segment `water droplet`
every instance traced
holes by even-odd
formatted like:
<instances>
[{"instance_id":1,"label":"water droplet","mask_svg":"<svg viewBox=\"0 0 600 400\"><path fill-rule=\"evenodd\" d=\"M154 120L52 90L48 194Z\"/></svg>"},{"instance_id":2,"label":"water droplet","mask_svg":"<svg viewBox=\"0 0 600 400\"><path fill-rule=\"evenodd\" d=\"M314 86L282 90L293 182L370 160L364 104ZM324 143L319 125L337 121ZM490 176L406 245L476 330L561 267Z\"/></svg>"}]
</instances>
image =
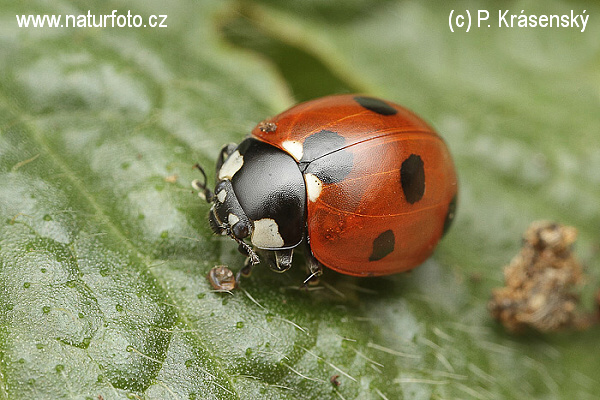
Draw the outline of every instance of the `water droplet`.
<instances>
[{"instance_id":1,"label":"water droplet","mask_svg":"<svg viewBox=\"0 0 600 400\"><path fill-rule=\"evenodd\" d=\"M242 321L238 321L236 324L236 328L238 328L239 329L244 327L244 322Z\"/></svg>"},{"instance_id":2,"label":"water droplet","mask_svg":"<svg viewBox=\"0 0 600 400\"><path fill-rule=\"evenodd\" d=\"M43 349L44 347L44 345L40 343L38 343L37 345L36 343L36 348L39 349Z\"/></svg>"},{"instance_id":3,"label":"water droplet","mask_svg":"<svg viewBox=\"0 0 600 400\"><path fill-rule=\"evenodd\" d=\"M248 357L250 357L253 353L253 352L252 348L247 348L245 352L245 356Z\"/></svg>"},{"instance_id":4,"label":"water droplet","mask_svg":"<svg viewBox=\"0 0 600 400\"><path fill-rule=\"evenodd\" d=\"M104 379L103 375L98 375L97 380L98 383L102 383L104 380Z\"/></svg>"},{"instance_id":5,"label":"water droplet","mask_svg":"<svg viewBox=\"0 0 600 400\"><path fill-rule=\"evenodd\" d=\"M168 238L168 231L162 231L160 235L161 238L164 239Z\"/></svg>"},{"instance_id":6,"label":"water droplet","mask_svg":"<svg viewBox=\"0 0 600 400\"><path fill-rule=\"evenodd\" d=\"M84 348L88 348L91 342L91 338L89 337L85 337L82 342L82 344Z\"/></svg>"},{"instance_id":7,"label":"water droplet","mask_svg":"<svg viewBox=\"0 0 600 400\"><path fill-rule=\"evenodd\" d=\"M199 293L197 296L198 299L204 299L204 298L206 294L204 293Z\"/></svg>"},{"instance_id":8,"label":"water droplet","mask_svg":"<svg viewBox=\"0 0 600 400\"><path fill-rule=\"evenodd\" d=\"M29 282L25 282L23 285L24 288L29 288L31 285L31 283Z\"/></svg>"},{"instance_id":9,"label":"water droplet","mask_svg":"<svg viewBox=\"0 0 600 400\"><path fill-rule=\"evenodd\" d=\"M47 214L43 216L43 220L48 221L52 221L53 219L51 215Z\"/></svg>"},{"instance_id":10,"label":"water droplet","mask_svg":"<svg viewBox=\"0 0 600 400\"><path fill-rule=\"evenodd\" d=\"M50 306L44 306L42 309L43 313L48 314L50 312L51 308Z\"/></svg>"},{"instance_id":11,"label":"water droplet","mask_svg":"<svg viewBox=\"0 0 600 400\"><path fill-rule=\"evenodd\" d=\"M193 359L189 359L185 361L185 366L188 368L192 367L194 363L194 360Z\"/></svg>"},{"instance_id":12,"label":"water droplet","mask_svg":"<svg viewBox=\"0 0 600 400\"><path fill-rule=\"evenodd\" d=\"M196 393L192 392L190 393L189 394L189 400L196 400L197 398L197 397Z\"/></svg>"},{"instance_id":13,"label":"water droplet","mask_svg":"<svg viewBox=\"0 0 600 400\"><path fill-rule=\"evenodd\" d=\"M27 381L28 385L34 385L35 383L35 379L31 378Z\"/></svg>"},{"instance_id":14,"label":"water droplet","mask_svg":"<svg viewBox=\"0 0 600 400\"><path fill-rule=\"evenodd\" d=\"M76 281L74 280L69 280L71 281L67 281L66 286L70 288L74 288L76 285Z\"/></svg>"},{"instance_id":15,"label":"water droplet","mask_svg":"<svg viewBox=\"0 0 600 400\"><path fill-rule=\"evenodd\" d=\"M6 306L6 310L10 311L13 310L14 306L12 303L8 303Z\"/></svg>"},{"instance_id":16,"label":"water droplet","mask_svg":"<svg viewBox=\"0 0 600 400\"><path fill-rule=\"evenodd\" d=\"M120 304L116 304L115 309L117 310L115 311L122 312L123 310L123 306Z\"/></svg>"},{"instance_id":17,"label":"water droplet","mask_svg":"<svg viewBox=\"0 0 600 400\"><path fill-rule=\"evenodd\" d=\"M43 273L46 273L47 271L47 269L46 268L42 268L39 270Z\"/></svg>"},{"instance_id":18,"label":"water droplet","mask_svg":"<svg viewBox=\"0 0 600 400\"><path fill-rule=\"evenodd\" d=\"M18 363L23 364L25 363L25 359L21 358L18 360Z\"/></svg>"},{"instance_id":19,"label":"water droplet","mask_svg":"<svg viewBox=\"0 0 600 400\"><path fill-rule=\"evenodd\" d=\"M82 319L86 317L85 316L84 313L80 312L79 311L78 316L81 320Z\"/></svg>"},{"instance_id":20,"label":"water droplet","mask_svg":"<svg viewBox=\"0 0 600 400\"><path fill-rule=\"evenodd\" d=\"M129 345L126 347L126 351L128 352L132 352L133 350L133 346Z\"/></svg>"},{"instance_id":21,"label":"water droplet","mask_svg":"<svg viewBox=\"0 0 600 400\"><path fill-rule=\"evenodd\" d=\"M60 364L57 364L55 368L55 370L59 373L61 373L64 369L65 368L64 365Z\"/></svg>"},{"instance_id":22,"label":"water droplet","mask_svg":"<svg viewBox=\"0 0 600 400\"><path fill-rule=\"evenodd\" d=\"M104 267L103 267L101 268L100 268L99 272L102 277L105 277L109 275L109 271L108 268Z\"/></svg>"},{"instance_id":23,"label":"water droplet","mask_svg":"<svg viewBox=\"0 0 600 400\"><path fill-rule=\"evenodd\" d=\"M265 318L267 322L271 322L273 320L274 316L273 314L267 314L266 313Z\"/></svg>"}]
</instances>

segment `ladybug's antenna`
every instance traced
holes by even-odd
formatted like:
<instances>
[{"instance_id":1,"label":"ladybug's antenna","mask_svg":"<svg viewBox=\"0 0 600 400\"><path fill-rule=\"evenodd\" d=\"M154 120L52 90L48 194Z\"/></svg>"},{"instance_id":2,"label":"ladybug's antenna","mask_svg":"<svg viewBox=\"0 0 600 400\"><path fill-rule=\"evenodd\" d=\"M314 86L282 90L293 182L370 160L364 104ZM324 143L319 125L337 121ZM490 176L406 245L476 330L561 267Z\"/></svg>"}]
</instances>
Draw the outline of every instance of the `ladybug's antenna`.
<instances>
[{"instance_id":1,"label":"ladybug's antenna","mask_svg":"<svg viewBox=\"0 0 600 400\"><path fill-rule=\"evenodd\" d=\"M194 189L198 191L198 196L202 198L209 203L213 201L214 195L211 190L207 186L207 177L205 172L203 168L197 163L193 167L199 170L203 177L203 182L197 179L193 180L191 184Z\"/></svg>"}]
</instances>

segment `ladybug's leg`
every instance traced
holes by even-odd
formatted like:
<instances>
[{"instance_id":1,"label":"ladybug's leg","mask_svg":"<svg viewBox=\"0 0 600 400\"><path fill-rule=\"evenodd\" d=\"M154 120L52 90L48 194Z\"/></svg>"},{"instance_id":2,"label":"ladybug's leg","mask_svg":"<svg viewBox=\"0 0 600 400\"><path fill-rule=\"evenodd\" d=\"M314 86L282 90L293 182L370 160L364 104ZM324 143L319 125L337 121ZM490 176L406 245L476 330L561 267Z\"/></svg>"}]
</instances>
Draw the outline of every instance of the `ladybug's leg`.
<instances>
[{"instance_id":1,"label":"ladybug's leg","mask_svg":"<svg viewBox=\"0 0 600 400\"><path fill-rule=\"evenodd\" d=\"M317 284L319 280L320 275L322 275L323 271L323 267L322 263L318 261L312 252L309 244L307 243L305 254L305 257L307 261L307 265L309 272L308 277L304 280L304 284Z\"/></svg>"},{"instance_id":2,"label":"ladybug's leg","mask_svg":"<svg viewBox=\"0 0 600 400\"><path fill-rule=\"evenodd\" d=\"M198 195L209 203L213 201L214 195L211 190L207 186L207 179L206 174L203 168L198 163L193 166L198 169L202 175L203 179L201 180L196 179L192 183L192 187L199 192ZM218 175L220 169L225 161L229 155L235 151L236 147L235 143L231 143L224 146L221 150L219 156L217 160L216 169L216 174Z\"/></svg>"},{"instance_id":3,"label":"ladybug's leg","mask_svg":"<svg viewBox=\"0 0 600 400\"><path fill-rule=\"evenodd\" d=\"M305 256L307 263L307 267L309 274L303 282L305 286L309 284L313 285L318 284L319 278L323 272L323 264L317 260L312 251L310 244L310 237L307 229L305 232L305 239L304 243L305 247Z\"/></svg>"},{"instance_id":4,"label":"ladybug's leg","mask_svg":"<svg viewBox=\"0 0 600 400\"><path fill-rule=\"evenodd\" d=\"M228 157L234 152L237 147L238 146L234 143L230 143L224 146L223 146L219 154L219 156L217 160L216 168L216 172L217 174Z\"/></svg>"},{"instance_id":5,"label":"ladybug's leg","mask_svg":"<svg viewBox=\"0 0 600 400\"><path fill-rule=\"evenodd\" d=\"M276 272L285 272L291 267L292 263L293 253L293 249L287 249L283 250L276 250L268 252L267 260L269 264L270 268Z\"/></svg>"},{"instance_id":6,"label":"ladybug's leg","mask_svg":"<svg viewBox=\"0 0 600 400\"><path fill-rule=\"evenodd\" d=\"M202 168L198 163L194 165L194 168L198 169L202 175L203 178L202 181L197 179L193 180L191 184L194 189L198 191L198 195L202 198L209 203L213 201L214 195L211 190L207 186L207 179L206 174L203 168Z\"/></svg>"},{"instance_id":7,"label":"ladybug's leg","mask_svg":"<svg viewBox=\"0 0 600 400\"><path fill-rule=\"evenodd\" d=\"M237 273L235 279L238 286L239 286L241 277L249 277L252 271L252 269L259 261L259 259L255 252L246 244L242 244L240 243L238 247L238 251L244 255L247 256L244 263L244 267Z\"/></svg>"},{"instance_id":8,"label":"ladybug's leg","mask_svg":"<svg viewBox=\"0 0 600 400\"><path fill-rule=\"evenodd\" d=\"M252 264L251 259L250 257L246 257L244 264L244 267L239 271L237 280L239 280L239 276L249 277L252 271L254 264Z\"/></svg>"},{"instance_id":9,"label":"ladybug's leg","mask_svg":"<svg viewBox=\"0 0 600 400\"><path fill-rule=\"evenodd\" d=\"M247 257L245 261L244 266L235 276L236 287L240 287L241 279L242 275L244 278L249 277L252 271L253 265L250 257Z\"/></svg>"}]
</instances>

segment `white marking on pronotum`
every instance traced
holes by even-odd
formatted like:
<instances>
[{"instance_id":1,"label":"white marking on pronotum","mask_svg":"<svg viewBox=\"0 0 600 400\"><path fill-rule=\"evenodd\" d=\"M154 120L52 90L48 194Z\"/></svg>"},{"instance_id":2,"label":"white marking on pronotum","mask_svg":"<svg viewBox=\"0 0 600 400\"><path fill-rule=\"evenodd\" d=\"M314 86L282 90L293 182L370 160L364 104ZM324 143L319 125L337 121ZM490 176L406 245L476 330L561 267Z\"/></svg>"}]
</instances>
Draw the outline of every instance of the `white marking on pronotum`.
<instances>
[{"instance_id":1,"label":"white marking on pronotum","mask_svg":"<svg viewBox=\"0 0 600 400\"><path fill-rule=\"evenodd\" d=\"M251 238L252 243L259 248L267 249L272 248L279 248L283 247L284 241L280 234L276 221L270 218L264 218L254 222L254 229Z\"/></svg>"},{"instance_id":2,"label":"white marking on pronotum","mask_svg":"<svg viewBox=\"0 0 600 400\"><path fill-rule=\"evenodd\" d=\"M220 203L224 203L225 199L226 199L227 193L225 189L223 189L217 194L217 198Z\"/></svg>"},{"instance_id":3,"label":"white marking on pronotum","mask_svg":"<svg viewBox=\"0 0 600 400\"><path fill-rule=\"evenodd\" d=\"M230 213L228 216L228 221L230 226L232 226L236 224L239 220L239 217L237 215Z\"/></svg>"},{"instance_id":4,"label":"white marking on pronotum","mask_svg":"<svg viewBox=\"0 0 600 400\"><path fill-rule=\"evenodd\" d=\"M243 156L236 150L230 155L221 167L218 174L218 180L230 179L234 176L236 172L240 170L243 165Z\"/></svg>"},{"instance_id":5,"label":"white marking on pronotum","mask_svg":"<svg viewBox=\"0 0 600 400\"><path fill-rule=\"evenodd\" d=\"M282 146L289 154L293 156L296 161L300 161L302 159L303 153L303 144L297 141L290 140L288 141L283 141Z\"/></svg>"},{"instance_id":6,"label":"white marking on pronotum","mask_svg":"<svg viewBox=\"0 0 600 400\"><path fill-rule=\"evenodd\" d=\"M318 177L309 173L304 175L308 199L312 202L315 202L321 194L323 184Z\"/></svg>"}]
</instances>

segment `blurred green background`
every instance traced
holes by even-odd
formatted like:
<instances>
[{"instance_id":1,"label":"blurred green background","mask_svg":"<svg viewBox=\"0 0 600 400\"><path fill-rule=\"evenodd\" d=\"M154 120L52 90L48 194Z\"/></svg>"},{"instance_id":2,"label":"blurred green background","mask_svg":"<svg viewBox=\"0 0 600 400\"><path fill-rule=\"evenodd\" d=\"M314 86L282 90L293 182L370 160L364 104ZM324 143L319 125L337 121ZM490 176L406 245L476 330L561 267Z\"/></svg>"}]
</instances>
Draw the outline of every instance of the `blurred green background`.
<instances>
[{"instance_id":1,"label":"blurred green background","mask_svg":"<svg viewBox=\"0 0 600 400\"><path fill-rule=\"evenodd\" d=\"M580 299L588 311L600 282L600 6L592 1L463 1L455 3L407 1L226 1L38 1L0 4L0 399L484 399L560 398L595 399L600 391L598 327L585 332L510 336L487 315L486 306L492 288L503 285L502 267L519 251L522 231L535 219L550 219L579 229L576 253L589 275ZM389 99L416 111L442 134L453 153L460 178L460 199L457 221L432 258L411 273L372 279L351 278L327 270L317 290L297 290L304 274L300 257L291 272L278 275L261 266L232 294L214 293L205 278L210 267L224 263L236 272L244 263L233 242L212 236L206 220L208 206L193 194L189 182L198 176L191 166L199 161L212 176L218 151L224 143L240 141L256 123L298 102L330 93L360 92ZM166 15L165 28L19 28L15 16L85 14L98 14ZM498 28L498 11L514 14L583 14L589 16L586 28ZM450 11L476 16L477 10L489 10L491 27L449 30ZM336 374L339 387L329 382Z\"/></svg>"}]
</instances>

